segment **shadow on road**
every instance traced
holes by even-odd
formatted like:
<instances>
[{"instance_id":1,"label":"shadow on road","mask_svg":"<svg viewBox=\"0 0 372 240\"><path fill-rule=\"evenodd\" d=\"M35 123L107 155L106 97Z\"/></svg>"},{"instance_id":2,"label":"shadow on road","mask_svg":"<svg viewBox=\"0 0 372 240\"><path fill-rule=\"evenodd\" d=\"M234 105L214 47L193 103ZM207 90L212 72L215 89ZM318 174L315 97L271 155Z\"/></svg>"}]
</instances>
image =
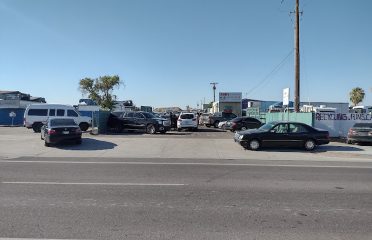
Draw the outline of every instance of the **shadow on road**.
<instances>
[{"instance_id":1,"label":"shadow on road","mask_svg":"<svg viewBox=\"0 0 372 240\"><path fill-rule=\"evenodd\" d=\"M357 147L351 146L339 146L325 145L321 145L323 146L319 146L312 152L356 152L365 151L362 149Z\"/></svg>"},{"instance_id":2,"label":"shadow on road","mask_svg":"<svg viewBox=\"0 0 372 240\"><path fill-rule=\"evenodd\" d=\"M56 146L58 148L64 150L85 150L90 151L105 150L114 149L117 145L117 144L110 142L99 140L94 139L90 138L84 138L82 139L82 143L83 144L79 145L68 143L61 144Z\"/></svg>"}]
</instances>

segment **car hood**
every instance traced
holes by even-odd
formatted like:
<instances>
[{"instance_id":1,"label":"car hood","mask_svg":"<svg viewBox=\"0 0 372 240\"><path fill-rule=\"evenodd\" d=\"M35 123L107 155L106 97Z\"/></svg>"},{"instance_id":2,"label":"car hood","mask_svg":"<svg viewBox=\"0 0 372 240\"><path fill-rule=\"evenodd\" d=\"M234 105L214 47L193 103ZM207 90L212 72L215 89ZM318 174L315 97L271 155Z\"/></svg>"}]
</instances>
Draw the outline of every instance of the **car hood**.
<instances>
[{"instance_id":1,"label":"car hood","mask_svg":"<svg viewBox=\"0 0 372 240\"><path fill-rule=\"evenodd\" d=\"M247 129L249 130L239 131L239 134L245 135L248 134L252 134L265 132L263 130L255 129Z\"/></svg>"}]
</instances>

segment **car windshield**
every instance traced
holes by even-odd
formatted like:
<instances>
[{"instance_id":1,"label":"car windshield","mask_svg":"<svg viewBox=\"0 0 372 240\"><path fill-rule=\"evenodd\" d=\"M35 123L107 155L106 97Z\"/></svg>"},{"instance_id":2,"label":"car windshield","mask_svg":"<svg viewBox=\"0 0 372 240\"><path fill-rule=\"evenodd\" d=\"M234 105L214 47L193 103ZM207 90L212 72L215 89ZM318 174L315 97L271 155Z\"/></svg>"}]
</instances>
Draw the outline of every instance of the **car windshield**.
<instances>
[{"instance_id":1,"label":"car windshield","mask_svg":"<svg viewBox=\"0 0 372 240\"><path fill-rule=\"evenodd\" d=\"M62 126L77 126L77 125L74 121L73 119L53 119L50 121L50 125L51 127Z\"/></svg>"},{"instance_id":2,"label":"car windshield","mask_svg":"<svg viewBox=\"0 0 372 240\"><path fill-rule=\"evenodd\" d=\"M194 118L194 114L183 114L179 117L182 119L193 119Z\"/></svg>"},{"instance_id":3,"label":"car windshield","mask_svg":"<svg viewBox=\"0 0 372 240\"><path fill-rule=\"evenodd\" d=\"M355 123L353 127L362 128L372 128L372 123Z\"/></svg>"},{"instance_id":4,"label":"car windshield","mask_svg":"<svg viewBox=\"0 0 372 240\"><path fill-rule=\"evenodd\" d=\"M265 124L259 128L259 130L268 131L274 127L272 126L276 125L272 123L268 123L266 124Z\"/></svg>"}]
</instances>

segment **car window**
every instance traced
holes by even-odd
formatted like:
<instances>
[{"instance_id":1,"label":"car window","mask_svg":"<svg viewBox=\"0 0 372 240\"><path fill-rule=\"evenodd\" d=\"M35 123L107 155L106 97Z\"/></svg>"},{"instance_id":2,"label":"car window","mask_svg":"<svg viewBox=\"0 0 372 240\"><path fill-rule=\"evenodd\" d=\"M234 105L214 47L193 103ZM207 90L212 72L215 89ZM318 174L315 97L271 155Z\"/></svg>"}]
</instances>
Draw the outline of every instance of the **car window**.
<instances>
[{"instance_id":1,"label":"car window","mask_svg":"<svg viewBox=\"0 0 372 240\"><path fill-rule=\"evenodd\" d=\"M276 125L273 129L275 133L286 133L288 132L287 125L288 124L283 123L281 124Z\"/></svg>"},{"instance_id":2,"label":"car window","mask_svg":"<svg viewBox=\"0 0 372 240\"><path fill-rule=\"evenodd\" d=\"M57 109L57 116L64 116L65 114L65 110L63 109Z\"/></svg>"},{"instance_id":3,"label":"car window","mask_svg":"<svg viewBox=\"0 0 372 240\"><path fill-rule=\"evenodd\" d=\"M181 114L180 117L182 119L193 119L194 118L194 114L190 114L192 113L188 114Z\"/></svg>"},{"instance_id":4,"label":"car window","mask_svg":"<svg viewBox=\"0 0 372 240\"><path fill-rule=\"evenodd\" d=\"M78 114L73 110L67 110L67 116L72 117L78 117Z\"/></svg>"},{"instance_id":5,"label":"car window","mask_svg":"<svg viewBox=\"0 0 372 240\"><path fill-rule=\"evenodd\" d=\"M145 116L145 118L152 118L157 117L153 114L148 112L143 112L140 114ZM158 116L161 117L167 117L164 115L162 116Z\"/></svg>"},{"instance_id":6,"label":"car window","mask_svg":"<svg viewBox=\"0 0 372 240\"><path fill-rule=\"evenodd\" d=\"M290 133L307 133L308 131L303 125L299 124L291 124L289 125Z\"/></svg>"},{"instance_id":7,"label":"car window","mask_svg":"<svg viewBox=\"0 0 372 240\"><path fill-rule=\"evenodd\" d=\"M258 119L254 118L246 118L246 120L247 122L261 124L261 123Z\"/></svg>"},{"instance_id":8,"label":"car window","mask_svg":"<svg viewBox=\"0 0 372 240\"><path fill-rule=\"evenodd\" d=\"M28 111L28 115L31 116L47 116L48 112L48 109L31 109Z\"/></svg>"},{"instance_id":9,"label":"car window","mask_svg":"<svg viewBox=\"0 0 372 240\"><path fill-rule=\"evenodd\" d=\"M62 126L77 126L77 125L73 119L54 119L50 120L50 125L51 127Z\"/></svg>"},{"instance_id":10,"label":"car window","mask_svg":"<svg viewBox=\"0 0 372 240\"><path fill-rule=\"evenodd\" d=\"M132 118L134 117L134 113L132 112L127 112L125 115L125 117Z\"/></svg>"},{"instance_id":11,"label":"car window","mask_svg":"<svg viewBox=\"0 0 372 240\"><path fill-rule=\"evenodd\" d=\"M144 116L140 113L134 113L134 117L137 118L144 118Z\"/></svg>"},{"instance_id":12,"label":"car window","mask_svg":"<svg viewBox=\"0 0 372 240\"><path fill-rule=\"evenodd\" d=\"M55 116L55 109L50 109L49 112L49 116Z\"/></svg>"}]
</instances>

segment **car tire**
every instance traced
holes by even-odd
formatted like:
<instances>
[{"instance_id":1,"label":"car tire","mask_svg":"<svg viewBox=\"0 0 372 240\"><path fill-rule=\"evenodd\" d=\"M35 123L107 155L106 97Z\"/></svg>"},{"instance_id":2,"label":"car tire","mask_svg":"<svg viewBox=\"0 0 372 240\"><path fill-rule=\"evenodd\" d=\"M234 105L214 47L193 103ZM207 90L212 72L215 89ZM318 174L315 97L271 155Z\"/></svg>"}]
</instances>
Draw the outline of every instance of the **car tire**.
<instances>
[{"instance_id":1,"label":"car tire","mask_svg":"<svg viewBox=\"0 0 372 240\"><path fill-rule=\"evenodd\" d=\"M45 141L44 144L46 147L50 147L51 145L51 144Z\"/></svg>"},{"instance_id":2,"label":"car tire","mask_svg":"<svg viewBox=\"0 0 372 240\"><path fill-rule=\"evenodd\" d=\"M249 149L254 151L258 150L261 146L261 144L259 140L257 139L254 139L250 140L248 145Z\"/></svg>"},{"instance_id":3,"label":"car tire","mask_svg":"<svg viewBox=\"0 0 372 240\"><path fill-rule=\"evenodd\" d=\"M314 140L313 139L309 139L307 140L306 140L304 144L305 150L310 151L314 150L314 149L316 146L316 144Z\"/></svg>"},{"instance_id":4,"label":"car tire","mask_svg":"<svg viewBox=\"0 0 372 240\"><path fill-rule=\"evenodd\" d=\"M248 129L244 126L242 127L241 128L242 132L243 131Z\"/></svg>"},{"instance_id":5,"label":"car tire","mask_svg":"<svg viewBox=\"0 0 372 240\"><path fill-rule=\"evenodd\" d=\"M214 124L214 128L218 128L219 121L216 121Z\"/></svg>"},{"instance_id":6,"label":"car tire","mask_svg":"<svg viewBox=\"0 0 372 240\"><path fill-rule=\"evenodd\" d=\"M35 123L32 125L33 132L34 131L36 133L37 133L41 132L41 128L43 124L39 122Z\"/></svg>"},{"instance_id":7,"label":"car tire","mask_svg":"<svg viewBox=\"0 0 372 240\"><path fill-rule=\"evenodd\" d=\"M353 144L353 142L351 140L347 139L346 143L349 144Z\"/></svg>"},{"instance_id":8,"label":"car tire","mask_svg":"<svg viewBox=\"0 0 372 240\"><path fill-rule=\"evenodd\" d=\"M146 133L149 134L155 134L156 132L155 126L152 124L148 124L146 127Z\"/></svg>"},{"instance_id":9,"label":"car tire","mask_svg":"<svg viewBox=\"0 0 372 240\"><path fill-rule=\"evenodd\" d=\"M81 130L82 131L87 131L89 127L89 124L84 122L85 123L80 123L79 126Z\"/></svg>"}]
</instances>

